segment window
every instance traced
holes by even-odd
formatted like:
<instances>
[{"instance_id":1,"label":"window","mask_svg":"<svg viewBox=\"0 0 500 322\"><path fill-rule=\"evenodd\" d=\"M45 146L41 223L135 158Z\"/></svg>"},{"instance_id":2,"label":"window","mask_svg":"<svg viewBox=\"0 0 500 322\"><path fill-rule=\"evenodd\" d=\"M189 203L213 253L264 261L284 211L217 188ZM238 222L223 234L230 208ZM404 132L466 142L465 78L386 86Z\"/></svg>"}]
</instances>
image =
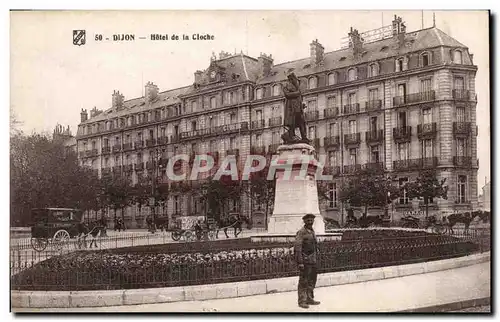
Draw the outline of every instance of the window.
<instances>
[{"instance_id":1,"label":"window","mask_svg":"<svg viewBox=\"0 0 500 322\"><path fill-rule=\"evenodd\" d=\"M234 137L231 137L230 140L230 149L235 149L236 147L236 141Z\"/></svg>"},{"instance_id":2,"label":"window","mask_svg":"<svg viewBox=\"0 0 500 322\"><path fill-rule=\"evenodd\" d=\"M309 77L308 83L308 87L309 89L313 89L317 87L317 78L315 77L311 77L310 79Z\"/></svg>"},{"instance_id":3,"label":"window","mask_svg":"<svg viewBox=\"0 0 500 322\"><path fill-rule=\"evenodd\" d=\"M348 96L348 105L352 105L351 106L357 103L356 94L357 93L349 93Z\"/></svg>"},{"instance_id":4,"label":"window","mask_svg":"<svg viewBox=\"0 0 500 322\"><path fill-rule=\"evenodd\" d=\"M143 158L141 153L138 153L137 156L137 161L138 163L142 163L143 162Z\"/></svg>"},{"instance_id":5,"label":"window","mask_svg":"<svg viewBox=\"0 0 500 322\"><path fill-rule=\"evenodd\" d=\"M177 137L179 136L179 127L180 126L176 125L174 127L174 136Z\"/></svg>"},{"instance_id":6,"label":"window","mask_svg":"<svg viewBox=\"0 0 500 322\"><path fill-rule=\"evenodd\" d=\"M116 146L120 146L120 137L116 136L118 137L115 137L115 144Z\"/></svg>"},{"instance_id":7,"label":"window","mask_svg":"<svg viewBox=\"0 0 500 322\"><path fill-rule=\"evenodd\" d=\"M422 79L420 82L420 92L423 93L430 92L432 90L431 79Z\"/></svg>"},{"instance_id":8,"label":"window","mask_svg":"<svg viewBox=\"0 0 500 322\"><path fill-rule=\"evenodd\" d=\"M379 146L377 145L370 147L370 159L372 163L379 163L380 161L380 159Z\"/></svg>"},{"instance_id":9,"label":"window","mask_svg":"<svg viewBox=\"0 0 500 322\"><path fill-rule=\"evenodd\" d=\"M403 189L403 191L399 199L399 204L408 204L409 202L409 200L407 194L407 190L405 189ZM408 183L408 178L400 178L399 181L399 187L402 188Z\"/></svg>"},{"instance_id":10,"label":"window","mask_svg":"<svg viewBox=\"0 0 500 322\"><path fill-rule=\"evenodd\" d=\"M230 124L235 124L237 122L236 115L235 113L231 113L230 116Z\"/></svg>"},{"instance_id":11,"label":"window","mask_svg":"<svg viewBox=\"0 0 500 322\"><path fill-rule=\"evenodd\" d=\"M126 163L127 165L131 164L130 159L130 155L126 155Z\"/></svg>"},{"instance_id":12,"label":"window","mask_svg":"<svg viewBox=\"0 0 500 322\"><path fill-rule=\"evenodd\" d=\"M402 58L400 58L396 60L396 72L399 72L404 71L404 59Z\"/></svg>"},{"instance_id":13,"label":"window","mask_svg":"<svg viewBox=\"0 0 500 322\"><path fill-rule=\"evenodd\" d=\"M398 128L406 128L407 126L407 113L403 111L402 111L398 113L398 118L397 120Z\"/></svg>"},{"instance_id":14,"label":"window","mask_svg":"<svg viewBox=\"0 0 500 322\"><path fill-rule=\"evenodd\" d=\"M457 122L464 122L466 121L465 112L465 107L456 107L456 114Z\"/></svg>"},{"instance_id":15,"label":"window","mask_svg":"<svg viewBox=\"0 0 500 322\"><path fill-rule=\"evenodd\" d=\"M309 126L308 131L308 137L311 141L312 140L316 138L316 127L314 126Z\"/></svg>"},{"instance_id":16,"label":"window","mask_svg":"<svg viewBox=\"0 0 500 322\"><path fill-rule=\"evenodd\" d=\"M409 158L409 152L408 143L404 142L406 143L398 143L397 147L399 160L404 161L408 160Z\"/></svg>"},{"instance_id":17,"label":"window","mask_svg":"<svg viewBox=\"0 0 500 322\"><path fill-rule=\"evenodd\" d=\"M375 101L379 99L378 89L370 89L369 92L369 101L371 102Z\"/></svg>"},{"instance_id":18,"label":"window","mask_svg":"<svg viewBox=\"0 0 500 322\"><path fill-rule=\"evenodd\" d=\"M174 196L174 212L175 214L179 214L180 212L180 205L179 196Z\"/></svg>"},{"instance_id":19,"label":"window","mask_svg":"<svg viewBox=\"0 0 500 322\"><path fill-rule=\"evenodd\" d=\"M193 100L192 102L191 100L191 112L193 112L197 111L197 101Z\"/></svg>"},{"instance_id":20,"label":"window","mask_svg":"<svg viewBox=\"0 0 500 322\"><path fill-rule=\"evenodd\" d=\"M315 111L317 108L316 100L309 100L311 101L307 101L307 111Z\"/></svg>"},{"instance_id":21,"label":"window","mask_svg":"<svg viewBox=\"0 0 500 322\"><path fill-rule=\"evenodd\" d=\"M107 169L110 165L109 159L107 156L105 159L105 166Z\"/></svg>"},{"instance_id":22,"label":"window","mask_svg":"<svg viewBox=\"0 0 500 322\"><path fill-rule=\"evenodd\" d=\"M262 99L263 97L263 88L258 88L256 91L256 99Z\"/></svg>"},{"instance_id":23,"label":"window","mask_svg":"<svg viewBox=\"0 0 500 322\"><path fill-rule=\"evenodd\" d=\"M142 132L138 132L137 135L138 141L142 141Z\"/></svg>"},{"instance_id":24,"label":"window","mask_svg":"<svg viewBox=\"0 0 500 322\"><path fill-rule=\"evenodd\" d=\"M104 139L104 147L108 147L109 145L109 141L106 137L106 139Z\"/></svg>"},{"instance_id":25,"label":"window","mask_svg":"<svg viewBox=\"0 0 500 322\"><path fill-rule=\"evenodd\" d=\"M336 136L338 132L338 128L337 123L330 123L329 126L329 135L333 137L334 136Z\"/></svg>"},{"instance_id":26,"label":"window","mask_svg":"<svg viewBox=\"0 0 500 322\"><path fill-rule=\"evenodd\" d=\"M337 77L336 72L333 72L328 75L328 85L333 85L337 83Z\"/></svg>"},{"instance_id":27,"label":"window","mask_svg":"<svg viewBox=\"0 0 500 322\"><path fill-rule=\"evenodd\" d=\"M196 121L192 121L191 124L191 129L192 131L196 131L197 129L197 123Z\"/></svg>"},{"instance_id":28,"label":"window","mask_svg":"<svg viewBox=\"0 0 500 322\"><path fill-rule=\"evenodd\" d=\"M128 133L126 136L126 143L131 143L130 135Z\"/></svg>"},{"instance_id":29,"label":"window","mask_svg":"<svg viewBox=\"0 0 500 322\"><path fill-rule=\"evenodd\" d=\"M330 96L329 98L328 96L327 103L327 107L330 108L335 108L336 106L336 96Z\"/></svg>"},{"instance_id":30,"label":"window","mask_svg":"<svg viewBox=\"0 0 500 322\"><path fill-rule=\"evenodd\" d=\"M422 110L422 118L423 124L428 124L432 123L432 110L431 108L427 108Z\"/></svg>"},{"instance_id":31,"label":"window","mask_svg":"<svg viewBox=\"0 0 500 322\"><path fill-rule=\"evenodd\" d=\"M464 175L459 175L458 178L458 203L465 203L467 200L466 195L466 191L467 177Z\"/></svg>"},{"instance_id":32,"label":"window","mask_svg":"<svg viewBox=\"0 0 500 322\"><path fill-rule=\"evenodd\" d=\"M96 148L96 141L92 141L92 149L95 150Z\"/></svg>"},{"instance_id":33,"label":"window","mask_svg":"<svg viewBox=\"0 0 500 322\"><path fill-rule=\"evenodd\" d=\"M115 163L114 161L115 165L115 166L119 166L120 165L120 161L119 156L116 156L115 159Z\"/></svg>"},{"instance_id":34,"label":"window","mask_svg":"<svg viewBox=\"0 0 500 322\"><path fill-rule=\"evenodd\" d=\"M464 82L464 78L462 77L455 77L454 80L454 89L457 90L463 90L465 89Z\"/></svg>"},{"instance_id":35,"label":"window","mask_svg":"<svg viewBox=\"0 0 500 322\"><path fill-rule=\"evenodd\" d=\"M151 139L151 141L154 137L154 130L149 130L149 139Z\"/></svg>"},{"instance_id":36,"label":"window","mask_svg":"<svg viewBox=\"0 0 500 322\"><path fill-rule=\"evenodd\" d=\"M196 143L192 143L191 146L191 153L195 153L199 152L197 150L197 145Z\"/></svg>"},{"instance_id":37,"label":"window","mask_svg":"<svg viewBox=\"0 0 500 322\"><path fill-rule=\"evenodd\" d=\"M433 156L433 140L431 139L424 139L426 140L422 140L422 157L425 158L432 158Z\"/></svg>"},{"instance_id":38,"label":"window","mask_svg":"<svg viewBox=\"0 0 500 322\"><path fill-rule=\"evenodd\" d=\"M211 140L210 143L210 152L217 152L218 148L217 149L217 144L216 140Z\"/></svg>"},{"instance_id":39,"label":"window","mask_svg":"<svg viewBox=\"0 0 500 322\"><path fill-rule=\"evenodd\" d=\"M273 87L273 96L279 96L280 94L280 86L279 84L275 84Z\"/></svg>"},{"instance_id":40,"label":"window","mask_svg":"<svg viewBox=\"0 0 500 322\"><path fill-rule=\"evenodd\" d=\"M406 98L406 84L399 84L398 87L398 96L403 97L404 101Z\"/></svg>"},{"instance_id":41,"label":"window","mask_svg":"<svg viewBox=\"0 0 500 322\"><path fill-rule=\"evenodd\" d=\"M378 127L377 125L378 121L378 117L375 116L370 118L369 129L371 132L376 132Z\"/></svg>"},{"instance_id":42,"label":"window","mask_svg":"<svg viewBox=\"0 0 500 322\"><path fill-rule=\"evenodd\" d=\"M421 56L421 66L424 67L428 66L430 63L430 57L428 53L423 53Z\"/></svg>"},{"instance_id":43,"label":"window","mask_svg":"<svg viewBox=\"0 0 500 322\"><path fill-rule=\"evenodd\" d=\"M262 120L263 118L262 110L256 110L256 120Z\"/></svg>"},{"instance_id":44,"label":"window","mask_svg":"<svg viewBox=\"0 0 500 322\"><path fill-rule=\"evenodd\" d=\"M378 65L376 64L372 64L370 65L369 66L369 77L373 77L378 76Z\"/></svg>"},{"instance_id":45,"label":"window","mask_svg":"<svg viewBox=\"0 0 500 322\"><path fill-rule=\"evenodd\" d=\"M212 128L216 126L215 118L213 116L209 116L209 127Z\"/></svg>"},{"instance_id":46,"label":"window","mask_svg":"<svg viewBox=\"0 0 500 322\"><path fill-rule=\"evenodd\" d=\"M357 121L355 120L350 120L349 123L349 134L353 134L357 133Z\"/></svg>"},{"instance_id":47,"label":"window","mask_svg":"<svg viewBox=\"0 0 500 322\"><path fill-rule=\"evenodd\" d=\"M337 206L337 187L336 183L329 183L328 186L328 196L329 194L328 207L331 208L336 208Z\"/></svg>"},{"instance_id":48,"label":"window","mask_svg":"<svg viewBox=\"0 0 500 322\"><path fill-rule=\"evenodd\" d=\"M214 96L210 98L210 108L212 108L212 109L217 107L216 98L215 96Z\"/></svg>"},{"instance_id":49,"label":"window","mask_svg":"<svg viewBox=\"0 0 500 322\"><path fill-rule=\"evenodd\" d=\"M467 155L467 151L466 140L465 138L458 138L457 141L457 156L458 156L462 157Z\"/></svg>"},{"instance_id":50,"label":"window","mask_svg":"<svg viewBox=\"0 0 500 322\"><path fill-rule=\"evenodd\" d=\"M161 130L161 137L165 137L166 135L166 128L161 128L160 132Z\"/></svg>"},{"instance_id":51,"label":"window","mask_svg":"<svg viewBox=\"0 0 500 322\"><path fill-rule=\"evenodd\" d=\"M459 50L455 50L453 53L453 62L456 64L461 64L463 63L462 56L462 52Z\"/></svg>"},{"instance_id":52,"label":"window","mask_svg":"<svg viewBox=\"0 0 500 322\"><path fill-rule=\"evenodd\" d=\"M275 131L275 132L272 133L272 144L278 144L280 140L279 135L279 133Z\"/></svg>"},{"instance_id":53,"label":"window","mask_svg":"<svg viewBox=\"0 0 500 322\"><path fill-rule=\"evenodd\" d=\"M335 151L329 151L328 154L328 162L331 167L339 166L338 165L337 152Z\"/></svg>"},{"instance_id":54,"label":"window","mask_svg":"<svg viewBox=\"0 0 500 322\"><path fill-rule=\"evenodd\" d=\"M348 79L349 81L353 81L357 80L357 76L356 69L352 68L348 70Z\"/></svg>"},{"instance_id":55,"label":"window","mask_svg":"<svg viewBox=\"0 0 500 322\"><path fill-rule=\"evenodd\" d=\"M235 94L232 90L229 94L229 104L231 104L235 103Z\"/></svg>"},{"instance_id":56,"label":"window","mask_svg":"<svg viewBox=\"0 0 500 322\"><path fill-rule=\"evenodd\" d=\"M357 150L356 148L352 148L350 149L349 150L349 165L356 165L357 163Z\"/></svg>"},{"instance_id":57,"label":"window","mask_svg":"<svg viewBox=\"0 0 500 322\"><path fill-rule=\"evenodd\" d=\"M262 135L260 134L256 134L256 139L255 139L257 147L258 146L263 146L262 137Z\"/></svg>"}]
</instances>

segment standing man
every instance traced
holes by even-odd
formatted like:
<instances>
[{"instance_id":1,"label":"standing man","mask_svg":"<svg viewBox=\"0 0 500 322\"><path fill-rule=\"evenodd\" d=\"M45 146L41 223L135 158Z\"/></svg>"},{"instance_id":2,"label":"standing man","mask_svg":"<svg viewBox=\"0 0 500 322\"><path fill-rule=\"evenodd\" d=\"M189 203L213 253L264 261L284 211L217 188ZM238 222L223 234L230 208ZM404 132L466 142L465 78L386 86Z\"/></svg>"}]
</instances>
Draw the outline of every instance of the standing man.
<instances>
[{"instance_id":1,"label":"standing man","mask_svg":"<svg viewBox=\"0 0 500 322\"><path fill-rule=\"evenodd\" d=\"M304 220L304 227L299 230L296 235L295 250L296 260L298 265L299 271L298 298L298 305L302 308L309 308L309 305L317 305L321 303L314 300L314 290L317 278L317 258L318 248L316 236L313 227L315 216L312 214L307 214L301 218Z\"/></svg>"},{"instance_id":2,"label":"standing man","mask_svg":"<svg viewBox=\"0 0 500 322\"><path fill-rule=\"evenodd\" d=\"M282 138L285 144L296 142L298 138L295 133L296 128L299 128L302 141L309 142L306 131L306 124L303 110L305 106L302 101L302 96L300 90L299 81L296 75L292 72L287 75L288 81L283 87L283 91L285 98L284 121L284 126L287 127L287 132L282 135Z\"/></svg>"}]
</instances>

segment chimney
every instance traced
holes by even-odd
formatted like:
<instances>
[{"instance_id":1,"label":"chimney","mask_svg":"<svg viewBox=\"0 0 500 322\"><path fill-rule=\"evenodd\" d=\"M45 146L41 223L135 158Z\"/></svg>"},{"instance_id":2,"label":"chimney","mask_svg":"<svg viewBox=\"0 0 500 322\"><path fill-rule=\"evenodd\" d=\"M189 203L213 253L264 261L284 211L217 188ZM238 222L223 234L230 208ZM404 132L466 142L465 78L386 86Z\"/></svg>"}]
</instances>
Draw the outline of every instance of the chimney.
<instances>
[{"instance_id":1,"label":"chimney","mask_svg":"<svg viewBox=\"0 0 500 322\"><path fill-rule=\"evenodd\" d=\"M124 97L120 92L115 90L113 94L112 95L112 108L117 109L119 109L123 107Z\"/></svg>"},{"instance_id":2,"label":"chimney","mask_svg":"<svg viewBox=\"0 0 500 322\"><path fill-rule=\"evenodd\" d=\"M352 50L354 56L358 56L362 51L362 40L360 35L357 29L353 29L352 26L349 33L348 32L349 42L349 46Z\"/></svg>"},{"instance_id":3,"label":"chimney","mask_svg":"<svg viewBox=\"0 0 500 322\"><path fill-rule=\"evenodd\" d=\"M310 44L310 62L311 66L316 66L320 65L323 61L324 55L324 47L319 43L317 39L314 39Z\"/></svg>"},{"instance_id":4,"label":"chimney","mask_svg":"<svg viewBox=\"0 0 500 322\"><path fill-rule=\"evenodd\" d=\"M87 110L82 109L80 115L81 113L81 122L85 122L88 118Z\"/></svg>"},{"instance_id":5,"label":"chimney","mask_svg":"<svg viewBox=\"0 0 500 322\"><path fill-rule=\"evenodd\" d=\"M201 82L203 72L199 70L197 70L194 74L194 82L198 84Z\"/></svg>"},{"instance_id":6,"label":"chimney","mask_svg":"<svg viewBox=\"0 0 500 322\"><path fill-rule=\"evenodd\" d=\"M259 77L264 77L268 76L273 66L273 60L272 55L267 55L264 53L260 53L260 55L258 59L259 73Z\"/></svg>"},{"instance_id":7,"label":"chimney","mask_svg":"<svg viewBox=\"0 0 500 322\"><path fill-rule=\"evenodd\" d=\"M148 81L148 82L145 86L145 98L147 102L152 102L157 98L158 94L158 86L153 83Z\"/></svg>"},{"instance_id":8,"label":"chimney","mask_svg":"<svg viewBox=\"0 0 500 322\"><path fill-rule=\"evenodd\" d=\"M402 46L404 42L406 30L406 25L402 22L402 18L395 15L393 20L392 23L392 28L393 38L397 41L400 46Z\"/></svg>"}]
</instances>

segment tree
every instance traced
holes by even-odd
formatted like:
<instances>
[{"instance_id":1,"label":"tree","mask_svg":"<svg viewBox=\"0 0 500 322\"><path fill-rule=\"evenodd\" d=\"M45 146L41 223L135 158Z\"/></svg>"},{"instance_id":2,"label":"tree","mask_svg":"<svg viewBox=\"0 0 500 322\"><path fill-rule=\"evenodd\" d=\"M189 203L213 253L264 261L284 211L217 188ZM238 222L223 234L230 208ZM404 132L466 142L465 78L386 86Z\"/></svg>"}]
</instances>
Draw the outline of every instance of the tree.
<instances>
[{"instance_id":1,"label":"tree","mask_svg":"<svg viewBox=\"0 0 500 322\"><path fill-rule=\"evenodd\" d=\"M139 214L143 213L141 212L143 205L147 205L149 198L151 195L151 187L146 178L142 176L138 176L138 181L132 188L132 193L131 202L136 204L138 208Z\"/></svg>"},{"instance_id":2,"label":"tree","mask_svg":"<svg viewBox=\"0 0 500 322\"><path fill-rule=\"evenodd\" d=\"M228 201L238 202L244 189L244 185L238 180L232 180L230 176L223 176L218 180L210 179L202 184L200 191L202 191L200 197L207 204L209 213L218 221L221 219L221 214L228 214Z\"/></svg>"},{"instance_id":3,"label":"tree","mask_svg":"<svg viewBox=\"0 0 500 322\"><path fill-rule=\"evenodd\" d=\"M102 179L104 184L105 190L109 205L113 207L114 213L114 218L116 221L116 214L117 208L121 210L123 222L124 220L124 214L123 209L127 206L132 202L131 194L132 188L130 180L120 175L113 175L111 176L106 176Z\"/></svg>"},{"instance_id":4,"label":"tree","mask_svg":"<svg viewBox=\"0 0 500 322\"><path fill-rule=\"evenodd\" d=\"M435 170L425 170L420 172L416 180L405 185L405 188L407 191L408 198L412 199L416 198L424 201L425 209L425 218L429 217L428 216L428 209L430 201L435 198L440 198L447 199L448 187L445 185L446 179L438 180Z\"/></svg>"},{"instance_id":5,"label":"tree","mask_svg":"<svg viewBox=\"0 0 500 322\"><path fill-rule=\"evenodd\" d=\"M353 176L346 181L340 189L339 198L341 202L350 204L351 206L360 207L364 207L362 218L366 219L368 207L387 207L388 202L398 198L401 192L400 188L393 183L391 179L385 176L385 175L382 169L366 168L359 171ZM388 200L388 196L390 193L390 200Z\"/></svg>"},{"instance_id":6,"label":"tree","mask_svg":"<svg viewBox=\"0 0 500 322\"><path fill-rule=\"evenodd\" d=\"M253 202L255 204L263 206L265 216L266 228L267 230L267 225L269 213L273 207L275 198L276 179L268 180L268 174L270 165L268 163L265 168L257 172L250 173L248 184L248 188L244 189L244 190L248 195Z\"/></svg>"}]
</instances>

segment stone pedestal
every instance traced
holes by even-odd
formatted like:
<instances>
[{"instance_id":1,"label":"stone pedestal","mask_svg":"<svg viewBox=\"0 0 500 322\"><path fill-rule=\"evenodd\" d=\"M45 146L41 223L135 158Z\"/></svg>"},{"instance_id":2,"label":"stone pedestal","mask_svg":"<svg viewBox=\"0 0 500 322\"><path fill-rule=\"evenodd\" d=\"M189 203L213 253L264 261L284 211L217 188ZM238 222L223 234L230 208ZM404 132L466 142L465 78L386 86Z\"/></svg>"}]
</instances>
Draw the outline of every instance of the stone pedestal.
<instances>
[{"instance_id":1,"label":"stone pedestal","mask_svg":"<svg viewBox=\"0 0 500 322\"><path fill-rule=\"evenodd\" d=\"M303 227L303 222L302 217L306 214L310 213L316 216L313 228L318 235L325 234L325 225L319 209L316 179L315 177L318 165L314 155L315 149L308 144L302 143L288 145L281 145L278 149L278 158L274 159L271 166L276 172L276 186L274 208L272 216L269 218L268 229L268 235L295 235L297 231Z\"/></svg>"}]
</instances>

